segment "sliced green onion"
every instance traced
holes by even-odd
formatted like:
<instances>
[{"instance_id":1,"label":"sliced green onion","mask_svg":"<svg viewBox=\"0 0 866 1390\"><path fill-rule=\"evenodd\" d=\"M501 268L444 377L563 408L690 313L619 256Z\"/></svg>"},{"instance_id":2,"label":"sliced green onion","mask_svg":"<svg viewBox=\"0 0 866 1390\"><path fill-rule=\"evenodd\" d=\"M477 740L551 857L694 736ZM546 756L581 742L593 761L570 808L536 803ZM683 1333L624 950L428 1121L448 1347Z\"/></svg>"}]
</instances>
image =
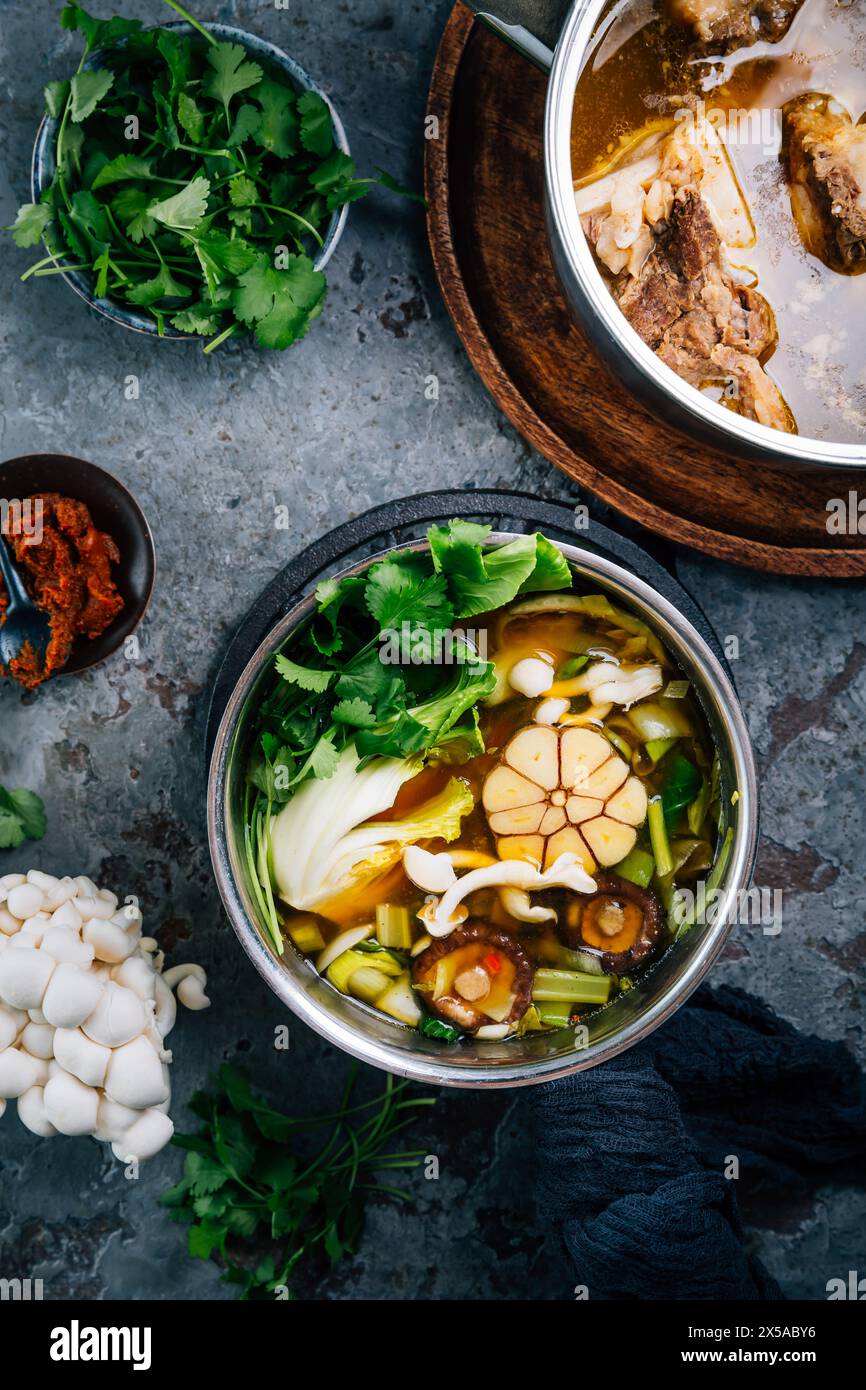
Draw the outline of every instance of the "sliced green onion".
<instances>
[{"instance_id":1,"label":"sliced green onion","mask_svg":"<svg viewBox=\"0 0 866 1390\"><path fill-rule=\"evenodd\" d=\"M692 909L682 920L675 920L675 941L681 938L705 913L708 896L717 889L725 873L733 845L734 832L731 826L727 831L723 842L716 859L704 883L699 886Z\"/></svg>"},{"instance_id":2,"label":"sliced green onion","mask_svg":"<svg viewBox=\"0 0 866 1390\"><path fill-rule=\"evenodd\" d=\"M582 653L568 659L557 673L556 680L565 680L570 679L580 673L589 662L589 657L588 653Z\"/></svg>"},{"instance_id":3,"label":"sliced green onion","mask_svg":"<svg viewBox=\"0 0 866 1390\"><path fill-rule=\"evenodd\" d=\"M648 755L653 763L658 763L670 750L678 741L678 737L670 737L666 738L654 739L647 742L645 746Z\"/></svg>"},{"instance_id":4,"label":"sliced green onion","mask_svg":"<svg viewBox=\"0 0 866 1390\"><path fill-rule=\"evenodd\" d=\"M648 887L652 879L655 868L655 862L653 854L636 846L618 865L614 866L612 872L642 888Z\"/></svg>"},{"instance_id":5,"label":"sliced green onion","mask_svg":"<svg viewBox=\"0 0 866 1390\"><path fill-rule=\"evenodd\" d=\"M571 1012L571 1008L565 1003L559 1004L551 1002L539 1005L538 1016L540 1024L547 1027L561 1028L569 1025Z\"/></svg>"},{"instance_id":6,"label":"sliced green onion","mask_svg":"<svg viewBox=\"0 0 866 1390\"><path fill-rule=\"evenodd\" d=\"M687 815L689 828L693 835L699 836L708 812L711 796L711 786L709 780L704 776L700 789L688 808Z\"/></svg>"},{"instance_id":7,"label":"sliced green onion","mask_svg":"<svg viewBox=\"0 0 866 1390\"><path fill-rule=\"evenodd\" d=\"M615 731L605 726L603 731L608 740L617 751L626 761L630 763L632 758L632 749L627 740Z\"/></svg>"},{"instance_id":8,"label":"sliced green onion","mask_svg":"<svg viewBox=\"0 0 866 1390\"><path fill-rule=\"evenodd\" d=\"M661 796L655 795L649 799L647 818L651 843L657 874L663 878L673 872L673 861L665 821Z\"/></svg>"}]
</instances>

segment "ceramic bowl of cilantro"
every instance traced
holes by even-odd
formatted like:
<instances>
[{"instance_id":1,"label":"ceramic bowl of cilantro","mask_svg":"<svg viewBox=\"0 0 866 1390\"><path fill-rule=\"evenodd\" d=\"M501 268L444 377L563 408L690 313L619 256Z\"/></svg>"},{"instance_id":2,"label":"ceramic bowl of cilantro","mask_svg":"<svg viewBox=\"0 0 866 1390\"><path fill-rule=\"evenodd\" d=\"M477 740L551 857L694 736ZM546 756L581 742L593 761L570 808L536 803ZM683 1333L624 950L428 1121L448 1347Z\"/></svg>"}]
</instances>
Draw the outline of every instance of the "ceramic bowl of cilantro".
<instances>
[{"instance_id":1,"label":"ceramic bowl of cilantro","mask_svg":"<svg viewBox=\"0 0 866 1390\"><path fill-rule=\"evenodd\" d=\"M21 276L61 275L93 308L127 328L168 338L206 339L206 352L231 336L252 334L261 346L282 350L301 338L321 311L326 291L324 269L342 233L349 205L377 181L396 188L391 178L358 179L340 119L325 95L295 61L265 40L226 25L202 24L169 0L186 20L145 30L137 19L94 19L74 3L61 11L61 27L79 32L85 47L76 72L45 87L46 112L38 132L32 165L32 202L21 207L11 231L19 247L43 244L48 253Z\"/></svg>"}]
</instances>

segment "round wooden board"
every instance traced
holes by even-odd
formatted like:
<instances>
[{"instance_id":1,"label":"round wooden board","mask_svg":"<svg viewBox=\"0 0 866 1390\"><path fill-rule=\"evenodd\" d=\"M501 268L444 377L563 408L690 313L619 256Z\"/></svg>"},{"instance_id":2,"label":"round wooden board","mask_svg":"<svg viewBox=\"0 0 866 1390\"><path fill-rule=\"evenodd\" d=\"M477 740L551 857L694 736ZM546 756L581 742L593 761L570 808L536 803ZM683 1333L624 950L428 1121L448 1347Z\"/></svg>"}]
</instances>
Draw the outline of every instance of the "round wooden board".
<instances>
[{"instance_id":1,"label":"round wooden board","mask_svg":"<svg viewBox=\"0 0 866 1390\"><path fill-rule=\"evenodd\" d=\"M660 534L730 562L794 576L853 577L866 575L866 537L829 537L826 527L830 499L847 497L857 478L849 473L770 469L705 447L648 413L612 374L571 319L549 255L544 219L542 134L546 78L514 51L474 21L468 9L457 3L446 26L433 71L428 112L439 119L438 137L427 140L425 173L429 234L436 272L446 306L474 366L501 409L526 439L556 466L608 504Z\"/></svg>"}]
</instances>

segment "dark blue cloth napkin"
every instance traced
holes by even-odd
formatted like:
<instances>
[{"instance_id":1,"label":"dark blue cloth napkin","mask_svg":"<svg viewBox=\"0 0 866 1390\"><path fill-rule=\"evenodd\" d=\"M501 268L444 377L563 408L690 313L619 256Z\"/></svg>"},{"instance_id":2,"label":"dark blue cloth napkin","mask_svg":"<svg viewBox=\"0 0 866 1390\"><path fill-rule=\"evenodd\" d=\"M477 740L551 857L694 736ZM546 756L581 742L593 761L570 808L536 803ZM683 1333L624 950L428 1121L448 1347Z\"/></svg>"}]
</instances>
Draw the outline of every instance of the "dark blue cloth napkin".
<instances>
[{"instance_id":1,"label":"dark blue cloth napkin","mask_svg":"<svg viewBox=\"0 0 866 1390\"><path fill-rule=\"evenodd\" d=\"M863 1182L866 1171L866 1083L846 1047L798 1032L759 1001L736 989L702 987L683 1008L644 1042L606 1064L533 1090L538 1156L538 1207L543 1224L561 1229L579 1284L587 1287L590 1298L751 1300L783 1298L777 1283L745 1247L736 1191L767 1201L802 1194L829 1180ZM739 1178L724 1176L731 1155L739 1161Z\"/></svg>"}]
</instances>

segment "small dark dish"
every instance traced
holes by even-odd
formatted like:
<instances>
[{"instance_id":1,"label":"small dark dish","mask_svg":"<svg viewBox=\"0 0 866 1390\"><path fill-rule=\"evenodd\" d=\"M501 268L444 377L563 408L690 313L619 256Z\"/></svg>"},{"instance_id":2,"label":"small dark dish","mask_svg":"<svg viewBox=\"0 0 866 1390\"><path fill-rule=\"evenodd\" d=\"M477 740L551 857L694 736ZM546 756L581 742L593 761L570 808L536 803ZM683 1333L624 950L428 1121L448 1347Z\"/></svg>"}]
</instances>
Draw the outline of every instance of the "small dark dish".
<instances>
[{"instance_id":1,"label":"small dark dish","mask_svg":"<svg viewBox=\"0 0 866 1390\"><path fill-rule=\"evenodd\" d=\"M122 556L113 576L125 606L116 619L97 639L77 642L67 663L56 672L56 676L78 673L98 664L117 650L139 624L149 604L155 580L155 548L149 525L140 507L128 490L111 474L85 460L57 454L32 454L0 463L0 499L22 499L42 493L55 492L83 503L88 507L96 527L112 536Z\"/></svg>"}]
</instances>

